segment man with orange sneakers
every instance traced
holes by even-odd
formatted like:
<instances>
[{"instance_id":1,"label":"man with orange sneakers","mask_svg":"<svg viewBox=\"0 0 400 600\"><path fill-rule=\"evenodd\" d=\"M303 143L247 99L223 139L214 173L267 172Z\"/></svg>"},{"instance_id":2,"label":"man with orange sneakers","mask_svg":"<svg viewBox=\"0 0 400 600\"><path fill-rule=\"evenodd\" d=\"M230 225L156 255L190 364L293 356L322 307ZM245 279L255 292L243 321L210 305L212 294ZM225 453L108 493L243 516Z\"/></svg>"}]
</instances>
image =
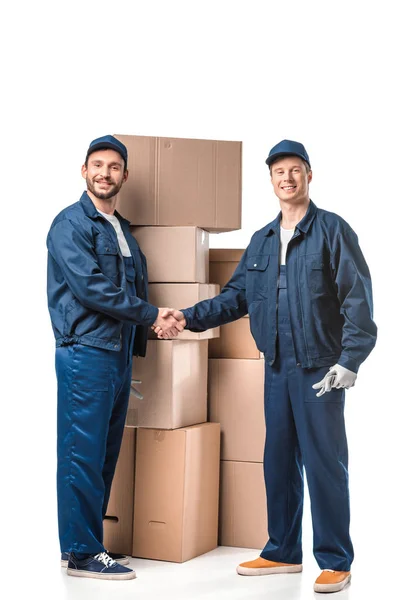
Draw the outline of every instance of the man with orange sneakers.
<instances>
[{"instance_id":1,"label":"man with orange sneakers","mask_svg":"<svg viewBox=\"0 0 400 600\"><path fill-rule=\"evenodd\" d=\"M259 349L265 356L265 413L267 428L264 462L268 509L269 540L258 559L240 564L236 571L242 575L261 575L302 572L301 540L304 484L303 471L305 467L310 496L314 537L314 555L322 571L314 586L316 592L335 592L344 588L350 580L353 548L349 532L348 454L344 418L344 390L354 385L359 367L374 347L376 339L376 326L372 318L372 292L370 274L355 233L346 221L336 214L318 208L309 198L309 186L312 176L309 158L303 144L285 139L271 150L266 161L270 169L272 185L280 203L281 211L276 219L254 234L234 274L218 296L171 314L191 331L201 331L227 323L249 314L251 331ZM164 335L155 327L160 338Z\"/></svg>"}]
</instances>

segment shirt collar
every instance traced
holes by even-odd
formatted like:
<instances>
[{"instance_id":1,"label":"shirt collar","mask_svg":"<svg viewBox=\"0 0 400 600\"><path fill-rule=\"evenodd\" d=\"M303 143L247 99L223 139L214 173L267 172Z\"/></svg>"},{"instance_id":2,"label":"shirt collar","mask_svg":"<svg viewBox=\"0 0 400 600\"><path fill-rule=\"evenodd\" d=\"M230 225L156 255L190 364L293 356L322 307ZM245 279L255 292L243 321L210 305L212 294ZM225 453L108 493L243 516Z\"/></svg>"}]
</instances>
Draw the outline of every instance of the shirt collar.
<instances>
[{"instance_id":1,"label":"shirt collar","mask_svg":"<svg viewBox=\"0 0 400 600\"><path fill-rule=\"evenodd\" d=\"M89 196L86 191L82 195L80 199L83 209L86 215L92 219L96 219L101 217L94 204ZM115 210L114 215L121 221L127 225L131 225L129 221L123 217Z\"/></svg>"},{"instance_id":2,"label":"shirt collar","mask_svg":"<svg viewBox=\"0 0 400 600\"><path fill-rule=\"evenodd\" d=\"M295 227L303 233L307 233L310 226L317 212L317 208L311 199L310 201L306 213L299 223ZM279 237L280 233L280 227L282 212L280 211L275 220L270 223L267 227L265 231L265 235L269 235L271 232L275 232Z\"/></svg>"}]
</instances>

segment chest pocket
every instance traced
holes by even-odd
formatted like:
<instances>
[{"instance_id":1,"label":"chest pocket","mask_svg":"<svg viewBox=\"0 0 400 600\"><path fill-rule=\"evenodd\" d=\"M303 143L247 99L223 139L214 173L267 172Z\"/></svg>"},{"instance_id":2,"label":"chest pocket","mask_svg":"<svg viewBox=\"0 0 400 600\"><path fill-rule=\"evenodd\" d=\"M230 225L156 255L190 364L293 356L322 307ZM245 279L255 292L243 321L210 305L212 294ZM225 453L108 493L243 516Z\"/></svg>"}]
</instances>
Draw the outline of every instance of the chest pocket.
<instances>
[{"instance_id":1,"label":"chest pocket","mask_svg":"<svg viewBox=\"0 0 400 600\"><path fill-rule=\"evenodd\" d=\"M250 301L260 300L268 296L268 274L269 256L261 255L254 255L256 256L249 257L246 264L246 289L248 297Z\"/></svg>"},{"instance_id":2,"label":"chest pocket","mask_svg":"<svg viewBox=\"0 0 400 600\"><path fill-rule=\"evenodd\" d=\"M95 250L97 257L99 266L102 273L115 281L118 279L119 271L118 267L119 261L118 249L114 242L104 235L99 234L95 239Z\"/></svg>"},{"instance_id":3,"label":"chest pocket","mask_svg":"<svg viewBox=\"0 0 400 600\"><path fill-rule=\"evenodd\" d=\"M315 293L320 294L328 294L330 289L329 280L329 275L328 268L325 263L320 260L313 260L308 266L308 277L310 289Z\"/></svg>"}]
</instances>

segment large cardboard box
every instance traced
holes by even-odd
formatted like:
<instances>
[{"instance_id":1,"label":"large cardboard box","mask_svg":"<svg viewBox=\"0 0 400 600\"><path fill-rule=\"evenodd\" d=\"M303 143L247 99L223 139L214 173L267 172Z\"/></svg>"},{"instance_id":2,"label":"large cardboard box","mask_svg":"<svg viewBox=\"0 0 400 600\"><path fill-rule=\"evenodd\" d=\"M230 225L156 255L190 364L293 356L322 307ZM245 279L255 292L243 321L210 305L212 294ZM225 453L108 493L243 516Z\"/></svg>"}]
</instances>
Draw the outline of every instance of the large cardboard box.
<instances>
[{"instance_id":1,"label":"large cardboard box","mask_svg":"<svg viewBox=\"0 0 400 600\"><path fill-rule=\"evenodd\" d=\"M134 491L134 474L136 429L125 427L123 437L122 443L111 491L106 517L103 522L104 534L104 544L106 548L112 552L131 555L132 545L133 509Z\"/></svg>"},{"instance_id":2,"label":"large cardboard box","mask_svg":"<svg viewBox=\"0 0 400 600\"><path fill-rule=\"evenodd\" d=\"M131 176L121 189L117 203L117 209L128 219L137 225L180 226L195 225L214 232L236 230L241 228L241 178L242 146L241 142L116 135L126 145L128 152L128 168Z\"/></svg>"},{"instance_id":3,"label":"large cardboard box","mask_svg":"<svg viewBox=\"0 0 400 600\"><path fill-rule=\"evenodd\" d=\"M250 462L263 462L265 439L264 396L264 360L232 359L209 359L208 393L209 397L209 421L221 423L221 460L228 460Z\"/></svg>"},{"instance_id":4,"label":"large cardboard box","mask_svg":"<svg viewBox=\"0 0 400 600\"><path fill-rule=\"evenodd\" d=\"M230 358L253 359L258 359L263 357L263 353L259 351L250 330L249 316L245 316L231 323L220 326L220 334L218 338L210 339L209 346L209 358Z\"/></svg>"},{"instance_id":5,"label":"large cardboard box","mask_svg":"<svg viewBox=\"0 0 400 600\"><path fill-rule=\"evenodd\" d=\"M183 283L188 282L205 283L209 281L209 233L196 227L133 227L131 230L147 260L149 282Z\"/></svg>"},{"instance_id":6,"label":"large cardboard box","mask_svg":"<svg viewBox=\"0 0 400 600\"><path fill-rule=\"evenodd\" d=\"M220 432L219 424L205 423L196 426L170 431L147 429L139 429L137 433L136 485L134 508L134 527L132 556L176 562L183 562L214 549L217 545L219 484Z\"/></svg>"},{"instance_id":7,"label":"large cardboard box","mask_svg":"<svg viewBox=\"0 0 400 600\"><path fill-rule=\"evenodd\" d=\"M179 309L190 307L200 301L212 298L219 294L219 286L214 284L196 284L198 283L189 284L151 283L149 286L149 302L154 305L160 307L171 307ZM216 327L203 332L193 332L185 330L179 334L179 340L196 340L216 338L220 335L220 328ZM151 331L151 337L153 338L157 336Z\"/></svg>"},{"instance_id":8,"label":"large cardboard box","mask_svg":"<svg viewBox=\"0 0 400 600\"><path fill-rule=\"evenodd\" d=\"M263 471L263 465L259 463L226 461L221 461L220 505L219 526L219 544L223 546L231 546L249 548L262 549L268 540L267 525L267 515L266 496Z\"/></svg>"},{"instance_id":9,"label":"large cardboard box","mask_svg":"<svg viewBox=\"0 0 400 600\"><path fill-rule=\"evenodd\" d=\"M207 363L208 344L207 340L201 341L161 340L148 340L146 358L134 358L132 374L133 378L142 382L136 386L144 397L142 401L131 393L129 404L126 425L136 427L145 427L161 429L175 429L201 423L207 421Z\"/></svg>"}]
</instances>

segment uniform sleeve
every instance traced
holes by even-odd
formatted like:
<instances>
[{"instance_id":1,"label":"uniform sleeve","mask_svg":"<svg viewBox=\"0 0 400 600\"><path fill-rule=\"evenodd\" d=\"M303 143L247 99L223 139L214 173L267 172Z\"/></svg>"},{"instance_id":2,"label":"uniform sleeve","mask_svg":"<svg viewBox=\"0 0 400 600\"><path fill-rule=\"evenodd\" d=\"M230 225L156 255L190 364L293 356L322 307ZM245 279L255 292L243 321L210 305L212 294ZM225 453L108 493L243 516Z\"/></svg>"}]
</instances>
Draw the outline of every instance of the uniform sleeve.
<instances>
[{"instance_id":1,"label":"uniform sleeve","mask_svg":"<svg viewBox=\"0 0 400 600\"><path fill-rule=\"evenodd\" d=\"M202 301L189 308L183 310L184 315L187 322L186 328L192 331L199 332L225 324L236 320L247 314L247 308L245 282L246 276L246 266L247 249L243 255L240 262L231 278L223 288L220 294L211 299Z\"/></svg>"},{"instance_id":2,"label":"uniform sleeve","mask_svg":"<svg viewBox=\"0 0 400 600\"><path fill-rule=\"evenodd\" d=\"M344 319L342 338L342 352L338 364L356 373L360 365L367 357L375 346L377 335L377 327L373 320L373 305L371 276L366 262L359 245L357 235L350 228L343 233L338 234L332 258L332 267L340 305L340 311Z\"/></svg>"},{"instance_id":3,"label":"uniform sleeve","mask_svg":"<svg viewBox=\"0 0 400 600\"><path fill-rule=\"evenodd\" d=\"M47 238L48 251L56 262L69 288L82 305L93 310L107 315L117 320L137 325L152 326L158 315L158 309L149 303L135 296L128 295L125 290L117 286L101 271L93 245L92 241L79 225L65 218L52 227Z\"/></svg>"}]
</instances>

